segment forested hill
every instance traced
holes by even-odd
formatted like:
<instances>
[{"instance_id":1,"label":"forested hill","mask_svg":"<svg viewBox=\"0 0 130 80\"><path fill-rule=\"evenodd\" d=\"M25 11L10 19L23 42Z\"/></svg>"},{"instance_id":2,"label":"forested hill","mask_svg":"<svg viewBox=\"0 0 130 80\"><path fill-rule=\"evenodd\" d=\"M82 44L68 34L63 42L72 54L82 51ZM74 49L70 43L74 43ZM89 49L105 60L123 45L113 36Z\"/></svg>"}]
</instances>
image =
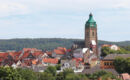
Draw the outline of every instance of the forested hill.
<instances>
[{"instance_id":1,"label":"forested hill","mask_svg":"<svg viewBox=\"0 0 130 80\"><path fill-rule=\"evenodd\" d=\"M71 39L57 38L42 38L32 39L28 38L30 39L0 39L0 50L4 51L9 50L21 50L23 48L36 48L44 50L51 50L55 48L60 46L63 47L70 48L74 42L83 42L83 40L79 39ZM113 42L103 41L99 40L99 46L103 44L116 44L120 46L126 46L130 45L130 41L118 42Z\"/></svg>"}]
</instances>

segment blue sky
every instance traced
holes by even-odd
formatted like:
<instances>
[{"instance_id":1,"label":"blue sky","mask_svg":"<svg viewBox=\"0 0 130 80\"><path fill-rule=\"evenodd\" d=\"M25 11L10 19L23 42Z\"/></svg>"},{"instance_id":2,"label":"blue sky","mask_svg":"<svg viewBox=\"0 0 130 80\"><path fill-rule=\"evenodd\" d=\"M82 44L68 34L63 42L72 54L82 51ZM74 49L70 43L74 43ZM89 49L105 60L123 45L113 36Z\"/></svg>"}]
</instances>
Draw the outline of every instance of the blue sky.
<instances>
[{"instance_id":1,"label":"blue sky","mask_svg":"<svg viewBox=\"0 0 130 80\"><path fill-rule=\"evenodd\" d=\"M92 11L95 21L97 22L98 28L98 37L100 40L115 41L119 41L130 40L130 36L129 38L130 32L130 0L0 0L0 39L22 38L75 38L84 39L84 27L85 23L88 19L90 11L91 13Z\"/></svg>"}]
</instances>

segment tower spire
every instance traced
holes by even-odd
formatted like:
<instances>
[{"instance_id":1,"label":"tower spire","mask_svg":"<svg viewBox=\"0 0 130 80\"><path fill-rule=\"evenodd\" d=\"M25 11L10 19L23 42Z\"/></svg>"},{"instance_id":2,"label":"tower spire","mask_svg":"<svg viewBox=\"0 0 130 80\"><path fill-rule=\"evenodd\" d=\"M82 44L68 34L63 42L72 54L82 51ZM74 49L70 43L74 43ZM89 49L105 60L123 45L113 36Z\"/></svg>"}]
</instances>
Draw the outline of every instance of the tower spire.
<instances>
[{"instance_id":1,"label":"tower spire","mask_svg":"<svg viewBox=\"0 0 130 80\"><path fill-rule=\"evenodd\" d=\"M91 12L89 15L89 16L93 16Z\"/></svg>"}]
</instances>

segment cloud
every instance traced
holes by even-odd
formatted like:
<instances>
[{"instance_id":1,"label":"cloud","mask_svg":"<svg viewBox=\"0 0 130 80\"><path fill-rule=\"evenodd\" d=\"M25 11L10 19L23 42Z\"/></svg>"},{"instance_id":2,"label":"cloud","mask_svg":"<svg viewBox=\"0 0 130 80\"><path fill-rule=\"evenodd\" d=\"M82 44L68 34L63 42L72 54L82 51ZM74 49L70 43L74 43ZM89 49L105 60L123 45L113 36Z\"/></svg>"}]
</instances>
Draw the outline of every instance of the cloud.
<instances>
[{"instance_id":1,"label":"cloud","mask_svg":"<svg viewBox=\"0 0 130 80\"><path fill-rule=\"evenodd\" d=\"M38 9L42 10L40 9L47 10L45 9L50 10L71 10L73 11L78 10L76 11L82 10L80 11L95 9L93 10L98 9L104 9L115 8L119 8L119 6L123 6L124 7L125 5L125 8L129 8L130 1L128 0L29 0L27 3L26 0L22 1L26 3L35 9L35 8Z\"/></svg>"},{"instance_id":2,"label":"cloud","mask_svg":"<svg viewBox=\"0 0 130 80\"><path fill-rule=\"evenodd\" d=\"M1 23L0 30L0 37L3 38L30 37L34 36L41 37L56 37L54 36L60 37L64 36L68 38L84 38L84 26L85 22L88 18L88 14L93 11L94 17L94 19L97 21L99 34L99 39L113 40L117 37L112 37L113 35L117 36L115 31L116 29L119 33L123 31L121 30L127 31L129 34L129 27L125 26L130 26L129 22L130 20L129 16L130 12L130 0L0 0L0 25ZM122 33L122 35L119 34L120 37L125 33ZM128 39L128 37L124 38L121 39ZM110 32L115 32L113 33Z\"/></svg>"},{"instance_id":3,"label":"cloud","mask_svg":"<svg viewBox=\"0 0 130 80\"><path fill-rule=\"evenodd\" d=\"M28 6L26 6L23 4L18 3L14 2L7 1L9 2L5 1L7 2L1 1L0 4L0 17L5 17L15 15L23 15L29 13L29 11L27 7Z\"/></svg>"},{"instance_id":4,"label":"cloud","mask_svg":"<svg viewBox=\"0 0 130 80\"><path fill-rule=\"evenodd\" d=\"M98 10L117 9L123 8L127 9L130 9L130 0L0 0L0 17L15 15L34 14L32 13L44 12L49 11L54 12L58 11L57 12L63 11L70 12L89 12Z\"/></svg>"}]
</instances>

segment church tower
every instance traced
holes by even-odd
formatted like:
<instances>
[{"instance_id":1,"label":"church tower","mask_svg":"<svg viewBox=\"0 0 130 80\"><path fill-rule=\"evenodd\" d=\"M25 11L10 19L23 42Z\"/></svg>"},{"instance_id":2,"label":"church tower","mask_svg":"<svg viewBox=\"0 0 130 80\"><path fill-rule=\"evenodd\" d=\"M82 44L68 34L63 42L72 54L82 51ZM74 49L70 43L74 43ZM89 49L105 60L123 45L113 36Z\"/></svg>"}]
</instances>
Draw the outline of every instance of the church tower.
<instances>
[{"instance_id":1,"label":"church tower","mask_svg":"<svg viewBox=\"0 0 130 80\"><path fill-rule=\"evenodd\" d=\"M98 55L98 47L97 34L97 25L93 18L92 12L91 14L90 12L89 18L85 25L85 47L91 49L89 50L93 51L94 54Z\"/></svg>"}]
</instances>

